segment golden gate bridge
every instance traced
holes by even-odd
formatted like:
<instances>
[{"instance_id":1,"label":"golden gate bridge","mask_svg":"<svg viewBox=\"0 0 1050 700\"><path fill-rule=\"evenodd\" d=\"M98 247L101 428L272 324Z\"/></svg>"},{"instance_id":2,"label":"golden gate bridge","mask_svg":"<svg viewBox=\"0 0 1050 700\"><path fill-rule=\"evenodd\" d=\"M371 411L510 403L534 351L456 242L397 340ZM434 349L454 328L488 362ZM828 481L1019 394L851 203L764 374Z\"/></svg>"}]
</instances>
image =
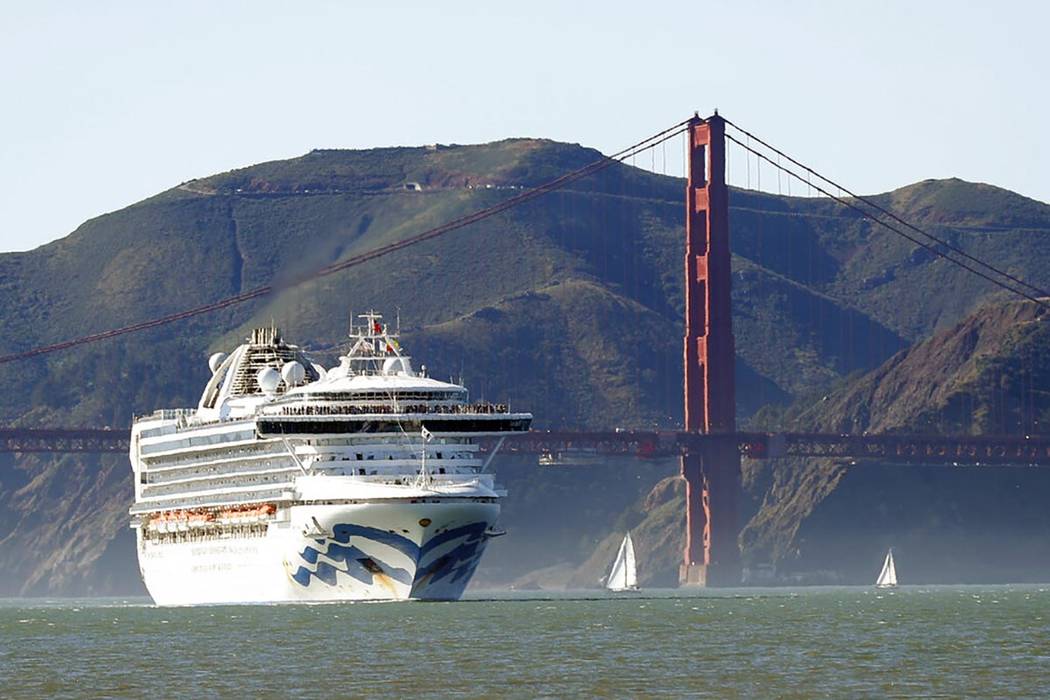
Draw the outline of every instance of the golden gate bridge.
<instances>
[{"instance_id":1,"label":"golden gate bridge","mask_svg":"<svg viewBox=\"0 0 1050 700\"><path fill-rule=\"evenodd\" d=\"M958 466L1050 466L1050 436L965 436L913 434L878 434L858 435L800 432L779 432L692 433L681 431L640 431L634 430L584 431L534 430L526 434L514 437L502 447L501 453L539 455L583 451L648 459L680 456L719 443L731 445L743 457L752 459L803 458L870 459L901 464L942 464ZM128 453L130 446L129 431L107 428L9 428L0 430L0 453ZM482 452L492 446L482 442Z\"/></svg>"},{"instance_id":2,"label":"golden gate bridge","mask_svg":"<svg viewBox=\"0 0 1050 700\"><path fill-rule=\"evenodd\" d=\"M705 119L695 115L617 153L602 158L538 186L520 192L496 204L377 249L349 257L284 283L286 287L337 273L462 228L532 200L684 135L686 142L685 238L684 242L685 308L683 347L684 430L533 431L510 440L504 451L537 454L578 450L645 458L678 457L686 484L686 542L680 574L681 584L706 586L732 585L740 582L737 505L741 485L740 460L797 457L961 466L1050 466L1050 436L1026 435L845 434L788 432L779 433L743 432L736 430L735 349L732 324L728 186L726 179L726 143L732 143L783 174L931 253L1015 295L1044 306L1050 294L916 226L872 200L847 189L716 113ZM22 453L61 452L87 453L128 452L129 431L104 428L0 428L0 451ZM243 303L279 291L270 283L197 307L121 327L0 356L2 365L169 324Z\"/></svg>"}]
</instances>

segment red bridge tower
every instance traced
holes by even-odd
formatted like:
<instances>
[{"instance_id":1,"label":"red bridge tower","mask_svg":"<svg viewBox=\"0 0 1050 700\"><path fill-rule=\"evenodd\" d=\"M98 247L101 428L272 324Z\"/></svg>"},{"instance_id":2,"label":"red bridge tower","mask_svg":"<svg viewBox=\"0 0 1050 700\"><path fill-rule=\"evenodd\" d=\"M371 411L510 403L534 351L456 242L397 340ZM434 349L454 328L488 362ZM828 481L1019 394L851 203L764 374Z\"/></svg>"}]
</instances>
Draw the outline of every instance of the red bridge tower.
<instances>
[{"instance_id":1,"label":"red bridge tower","mask_svg":"<svg viewBox=\"0 0 1050 700\"><path fill-rule=\"evenodd\" d=\"M686 199L684 382L685 429L690 432L715 433L735 433L735 351L731 312L731 268L728 221L728 191L725 179L725 121L716 114L705 121L696 115L688 124L688 173ZM740 485L740 455L731 440L681 457L681 472L686 481L686 542L679 583L696 586L726 586L739 584L741 575L738 542L737 502Z\"/></svg>"}]
</instances>

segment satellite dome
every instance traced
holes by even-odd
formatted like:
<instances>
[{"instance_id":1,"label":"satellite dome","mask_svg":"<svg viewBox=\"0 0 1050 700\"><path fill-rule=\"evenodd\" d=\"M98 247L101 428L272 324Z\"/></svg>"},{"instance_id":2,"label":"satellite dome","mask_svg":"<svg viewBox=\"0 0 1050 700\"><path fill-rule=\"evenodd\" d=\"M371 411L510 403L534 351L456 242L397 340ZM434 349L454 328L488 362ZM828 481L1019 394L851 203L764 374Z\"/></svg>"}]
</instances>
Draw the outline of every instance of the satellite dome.
<instances>
[{"instance_id":1,"label":"satellite dome","mask_svg":"<svg viewBox=\"0 0 1050 700\"><path fill-rule=\"evenodd\" d=\"M291 361L284 364L281 370L281 375L287 386L292 387L301 384L305 378L306 374L305 368L297 361Z\"/></svg>"},{"instance_id":2,"label":"satellite dome","mask_svg":"<svg viewBox=\"0 0 1050 700\"><path fill-rule=\"evenodd\" d=\"M383 373L390 376L402 375L405 376L413 376L411 360L404 357L390 357L384 361L382 369Z\"/></svg>"},{"instance_id":3,"label":"satellite dome","mask_svg":"<svg viewBox=\"0 0 1050 700\"><path fill-rule=\"evenodd\" d=\"M264 393L269 395L275 393L282 379L281 374L276 370L272 368L264 368L258 372L256 377L258 385Z\"/></svg>"},{"instance_id":4,"label":"satellite dome","mask_svg":"<svg viewBox=\"0 0 1050 700\"><path fill-rule=\"evenodd\" d=\"M216 352L209 357L208 364L210 369L213 374L217 371L227 357L227 354L223 352Z\"/></svg>"}]
</instances>

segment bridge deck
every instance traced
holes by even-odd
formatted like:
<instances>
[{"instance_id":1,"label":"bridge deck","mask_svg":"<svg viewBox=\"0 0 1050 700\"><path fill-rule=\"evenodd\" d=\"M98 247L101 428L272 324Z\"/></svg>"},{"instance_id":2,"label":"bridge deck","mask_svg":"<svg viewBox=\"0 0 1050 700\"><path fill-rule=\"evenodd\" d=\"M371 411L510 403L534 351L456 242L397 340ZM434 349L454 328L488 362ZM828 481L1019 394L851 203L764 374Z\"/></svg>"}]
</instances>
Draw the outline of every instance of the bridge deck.
<instances>
[{"instance_id":1,"label":"bridge deck","mask_svg":"<svg viewBox=\"0 0 1050 700\"><path fill-rule=\"evenodd\" d=\"M674 431L533 431L507 439L504 452L524 454L571 454L575 451L646 458L677 456L716 444L734 443L745 458L762 459L786 457L826 458L919 464L1050 466L1050 436L981 436L892 434L848 435L812 433L769 433L743 432L709 435ZM0 452L33 453L63 452L70 453L126 453L129 449L129 432L121 430L83 428L79 429L0 429Z\"/></svg>"}]
</instances>

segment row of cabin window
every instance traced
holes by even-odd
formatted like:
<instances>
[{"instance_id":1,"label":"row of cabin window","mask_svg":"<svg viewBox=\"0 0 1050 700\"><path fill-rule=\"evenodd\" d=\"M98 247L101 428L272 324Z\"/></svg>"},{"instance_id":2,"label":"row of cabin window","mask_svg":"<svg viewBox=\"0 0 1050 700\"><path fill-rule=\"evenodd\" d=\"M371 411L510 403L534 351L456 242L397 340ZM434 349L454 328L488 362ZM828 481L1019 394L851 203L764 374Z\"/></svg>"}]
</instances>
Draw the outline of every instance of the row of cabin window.
<instances>
[{"instance_id":1,"label":"row of cabin window","mask_svg":"<svg viewBox=\"0 0 1050 700\"><path fill-rule=\"evenodd\" d=\"M188 437L178 440L142 446L141 453L146 455L158 452L180 449L197 446L209 446L252 439L256 437L255 429Z\"/></svg>"},{"instance_id":2,"label":"row of cabin window","mask_svg":"<svg viewBox=\"0 0 1050 700\"><path fill-rule=\"evenodd\" d=\"M268 483L290 483L290 479L283 473L254 475L240 479L235 484L229 484L227 488L236 488L251 484ZM195 488L208 488L208 485L198 482L190 484L181 483L177 484L164 483L150 484L149 495L153 496L168 493L181 491L186 492Z\"/></svg>"}]
</instances>

